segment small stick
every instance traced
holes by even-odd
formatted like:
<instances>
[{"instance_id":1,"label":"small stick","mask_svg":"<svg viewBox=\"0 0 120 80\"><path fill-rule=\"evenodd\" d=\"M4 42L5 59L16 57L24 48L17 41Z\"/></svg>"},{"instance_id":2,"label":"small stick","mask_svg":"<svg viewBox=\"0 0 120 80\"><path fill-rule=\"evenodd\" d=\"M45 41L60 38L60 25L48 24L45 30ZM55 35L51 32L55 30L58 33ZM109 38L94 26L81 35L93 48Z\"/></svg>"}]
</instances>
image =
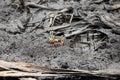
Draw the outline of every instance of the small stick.
<instances>
[{"instance_id":1,"label":"small stick","mask_svg":"<svg viewBox=\"0 0 120 80\"><path fill-rule=\"evenodd\" d=\"M67 12L72 8L63 8L65 9L61 9L61 10L51 14L50 15L51 19L50 17L50 24L49 22L50 27L53 26L54 22L56 18L57 17L62 15L64 15L62 14ZM69 22L71 23L71 22L73 18L73 14L72 13L71 18Z\"/></svg>"},{"instance_id":2,"label":"small stick","mask_svg":"<svg viewBox=\"0 0 120 80\"><path fill-rule=\"evenodd\" d=\"M113 21L109 16L105 15L100 12L98 13L97 11L97 15L102 22L106 25L111 27L111 28L115 26L113 23Z\"/></svg>"},{"instance_id":3,"label":"small stick","mask_svg":"<svg viewBox=\"0 0 120 80\"><path fill-rule=\"evenodd\" d=\"M46 10L53 10L53 11L57 9L50 8L46 6L37 4L38 3L30 2L25 2L22 0L20 0L20 5L22 5L24 7L37 8L43 9Z\"/></svg>"},{"instance_id":4,"label":"small stick","mask_svg":"<svg viewBox=\"0 0 120 80\"><path fill-rule=\"evenodd\" d=\"M69 23L71 23L73 19L73 14L71 14L71 17Z\"/></svg>"},{"instance_id":5,"label":"small stick","mask_svg":"<svg viewBox=\"0 0 120 80\"><path fill-rule=\"evenodd\" d=\"M30 78L19 78L19 80L38 80L36 78L32 78L28 77Z\"/></svg>"},{"instance_id":6,"label":"small stick","mask_svg":"<svg viewBox=\"0 0 120 80\"><path fill-rule=\"evenodd\" d=\"M64 28L71 26L71 24L68 24L59 26L54 26L52 27L47 29L46 31L52 31Z\"/></svg>"},{"instance_id":7,"label":"small stick","mask_svg":"<svg viewBox=\"0 0 120 80\"><path fill-rule=\"evenodd\" d=\"M97 0L93 1L94 3L98 4L104 1L105 0Z\"/></svg>"},{"instance_id":8,"label":"small stick","mask_svg":"<svg viewBox=\"0 0 120 80\"><path fill-rule=\"evenodd\" d=\"M78 22L75 22L73 23L64 25L58 26L54 26L47 29L45 30L48 31L52 31L61 29L66 28L72 26L74 26L82 23Z\"/></svg>"},{"instance_id":9,"label":"small stick","mask_svg":"<svg viewBox=\"0 0 120 80\"><path fill-rule=\"evenodd\" d=\"M80 30L75 31L70 34L65 34L65 37L68 38L75 35L80 34L84 31L83 30L87 28L88 26L84 27L79 29Z\"/></svg>"}]
</instances>

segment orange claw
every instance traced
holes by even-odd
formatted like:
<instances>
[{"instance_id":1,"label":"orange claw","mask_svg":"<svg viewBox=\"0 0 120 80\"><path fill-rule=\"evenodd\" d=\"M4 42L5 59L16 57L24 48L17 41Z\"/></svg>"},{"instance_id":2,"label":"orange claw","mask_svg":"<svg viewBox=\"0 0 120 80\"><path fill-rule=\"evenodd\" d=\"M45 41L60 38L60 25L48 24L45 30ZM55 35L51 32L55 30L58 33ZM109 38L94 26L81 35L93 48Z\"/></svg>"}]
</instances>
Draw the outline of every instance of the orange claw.
<instances>
[{"instance_id":1,"label":"orange claw","mask_svg":"<svg viewBox=\"0 0 120 80\"><path fill-rule=\"evenodd\" d=\"M61 39L57 39L53 37L51 37L50 39L50 43L51 42L56 46L59 44L57 43L62 43L60 44L64 45L64 41Z\"/></svg>"}]
</instances>

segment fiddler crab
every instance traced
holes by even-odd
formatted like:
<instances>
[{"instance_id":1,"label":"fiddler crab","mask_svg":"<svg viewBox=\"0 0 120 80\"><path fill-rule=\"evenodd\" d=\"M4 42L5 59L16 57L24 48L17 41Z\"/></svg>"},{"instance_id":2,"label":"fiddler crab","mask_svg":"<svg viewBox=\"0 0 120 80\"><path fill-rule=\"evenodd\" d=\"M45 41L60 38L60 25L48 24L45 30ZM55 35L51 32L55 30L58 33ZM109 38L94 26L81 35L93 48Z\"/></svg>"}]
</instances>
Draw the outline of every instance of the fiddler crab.
<instances>
[{"instance_id":1,"label":"fiddler crab","mask_svg":"<svg viewBox=\"0 0 120 80\"><path fill-rule=\"evenodd\" d=\"M51 37L50 39L50 43L51 41L55 46L59 46L58 45L60 42L63 46L64 45L64 41L60 38L58 39L54 37Z\"/></svg>"}]
</instances>

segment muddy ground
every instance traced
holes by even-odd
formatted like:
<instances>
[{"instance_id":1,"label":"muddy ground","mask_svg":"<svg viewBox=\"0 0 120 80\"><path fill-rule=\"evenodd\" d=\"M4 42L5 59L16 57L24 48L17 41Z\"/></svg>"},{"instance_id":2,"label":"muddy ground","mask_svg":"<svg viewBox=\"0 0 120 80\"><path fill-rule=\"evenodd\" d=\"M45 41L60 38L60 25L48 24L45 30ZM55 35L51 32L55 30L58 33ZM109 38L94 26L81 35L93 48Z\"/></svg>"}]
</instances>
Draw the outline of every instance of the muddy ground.
<instances>
[{"instance_id":1,"label":"muddy ground","mask_svg":"<svg viewBox=\"0 0 120 80\"><path fill-rule=\"evenodd\" d=\"M104 0L101 2L93 0L38 0L24 0L27 1L38 3L38 1L40 5L44 5L55 10L48 10L36 8L33 8L29 7L29 10L25 8L20 7L16 7L17 1L11 0L0 0L0 58L1 60L10 61L16 61L29 62L34 63L40 66L45 66L50 68L77 69L92 70L113 69L120 69L120 26L111 21L111 20L120 22L120 9L113 10L109 10L110 7L115 4L120 4L120 0ZM63 12L63 15L56 18L54 22L55 23L50 26L49 25L49 19L43 20L47 15L48 19L50 14L60 10L68 7L73 9L72 10L72 11L64 14ZM58 45L54 45L49 39L54 36L56 38L60 38L64 41L64 45L63 46L60 42ZM72 24L68 27L56 30L50 31L47 29L54 27L63 25L63 26L67 25L65 24ZM105 20L103 19L107 16L108 16L113 18L109 21L110 20ZM81 29L80 33L74 34L72 35L73 32ZM69 20L71 15L73 15L73 19L72 19L71 23L69 23ZM77 22L76 26L74 23L76 23ZM28 20L28 22L25 21Z\"/></svg>"}]
</instances>

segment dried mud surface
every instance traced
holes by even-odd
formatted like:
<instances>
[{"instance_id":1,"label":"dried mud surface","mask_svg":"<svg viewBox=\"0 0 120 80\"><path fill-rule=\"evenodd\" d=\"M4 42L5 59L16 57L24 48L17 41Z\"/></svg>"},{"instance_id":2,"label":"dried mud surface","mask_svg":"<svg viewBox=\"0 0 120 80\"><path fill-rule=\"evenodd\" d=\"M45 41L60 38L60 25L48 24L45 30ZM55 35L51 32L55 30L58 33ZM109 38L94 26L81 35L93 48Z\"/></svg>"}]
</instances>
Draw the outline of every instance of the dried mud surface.
<instances>
[{"instance_id":1,"label":"dried mud surface","mask_svg":"<svg viewBox=\"0 0 120 80\"><path fill-rule=\"evenodd\" d=\"M81 23L74 26L69 27L56 31L44 32L44 29L49 28L44 26L46 26L48 22L46 20L43 27L33 30L38 23L37 23L33 25L29 24L34 22L41 21L45 16L49 15L50 11L48 10L42 10L31 8L30 8L32 15L33 13L32 17L27 25L28 26L26 30L27 31L21 32L20 29L17 27L22 25L21 21L25 22L24 21L28 16L26 12L28 12L23 10L23 12L20 11L16 8L14 8L10 5L12 0L0 0L0 58L1 60L10 61L16 61L29 62L34 63L40 66L46 66L50 68L54 68L75 69L96 70L107 69L120 69L120 27L111 23L112 27L101 23L95 23L97 17L96 16L96 11L100 11L109 16L114 16L115 21L116 20L120 20L120 10L111 11L111 12L105 10L105 7L109 7L113 3L115 4L120 2L119 0L117 1L112 0L103 2L98 4L92 3L91 4L92 0L81 0L75 1L69 0L71 1L55 0L50 0L40 4L53 8L58 9L69 7L73 7L74 9L73 14L80 17L81 18L74 22L80 21L79 22ZM95 29L96 30L100 30L93 33L89 32L78 35L77 36L77 41L73 41L73 43L71 43L72 38L75 38L73 37L67 38L63 36L67 34L69 34L74 31L78 30L87 26L86 30L91 30ZM64 41L64 45L58 44L60 45L56 46L49 41L49 40L52 36L59 37L63 39ZM94 39L98 39L102 36L107 38L104 41L100 42L94 42L94 44L90 46L84 43L79 43L79 40L87 42L92 41L96 40ZM90 34L91 35L95 35L97 34L101 34L101 36L96 36L95 38L91 38ZM37 2L40 0L29 0L29 1L33 2ZM88 24L83 21L87 21L91 23L92 24ZM64 35L59 35L60 33L62 34L63 33Z\"/></svg>"}]
</instances>

